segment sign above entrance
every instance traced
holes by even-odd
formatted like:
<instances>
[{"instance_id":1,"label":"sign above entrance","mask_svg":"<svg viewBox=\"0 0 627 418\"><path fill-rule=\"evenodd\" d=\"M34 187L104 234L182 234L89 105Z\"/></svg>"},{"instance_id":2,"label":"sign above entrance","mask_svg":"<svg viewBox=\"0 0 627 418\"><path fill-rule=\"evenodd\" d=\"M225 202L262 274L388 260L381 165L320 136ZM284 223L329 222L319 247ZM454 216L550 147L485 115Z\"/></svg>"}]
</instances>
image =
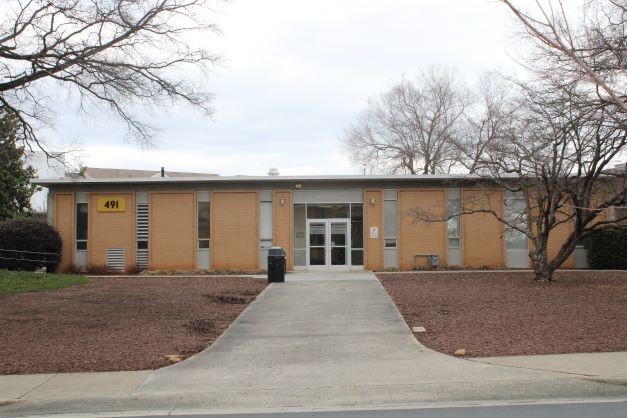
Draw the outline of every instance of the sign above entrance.
<instances>
[{"instance_id":1,"label":"sign above entrance","mask_svg":"<svg viewBox=\"0 0 627 418\"><path fill-rule=\"evenodd\" d=\"M98 212L126 212L126 197L122 196L102 196L97 198L97 208Z\"/></svg>"},{"instance_id":2,"label":"sign above entrance","mask_svg":"<svg viewBox=\"0 0 627 418\"><path fill-rule=\"evenodd\" d=\"M308 203L363 203L363 190L295 190L293 193L293 203L297 204Z\"/></svg>"}]
</instances>

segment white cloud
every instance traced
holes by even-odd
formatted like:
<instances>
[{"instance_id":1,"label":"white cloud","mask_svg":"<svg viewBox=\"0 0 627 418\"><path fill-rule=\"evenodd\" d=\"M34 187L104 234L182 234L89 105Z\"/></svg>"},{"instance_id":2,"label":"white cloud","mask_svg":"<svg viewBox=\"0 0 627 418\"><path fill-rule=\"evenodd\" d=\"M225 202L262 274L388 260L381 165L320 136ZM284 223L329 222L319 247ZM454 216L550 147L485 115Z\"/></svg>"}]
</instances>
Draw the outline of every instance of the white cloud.
<instances>
[{"instance_id":1,"label":"white cloud","mask_svg":"<svg viewBox=\"0 0 627 418\"><path fill-rule=\"evenodd\" d=\"M504 7L496 2L481 0L418 1L414 0L345 0L341 1L235 0L225 4L214 19L222 26L223 37L207 48L224 54L225 63L208 82L215 95L216 114L213 119L204 118L187 108L175 107L166 112L147 113L146 118L161 129L158 151L143 151L133 144L123 142L124 129L107 115L84 121L71 112L63 114L52 137L58 140L79 139L83 144L84 163L91 166L159 169L162 165L171 170L207 171L223 174L265 174L270 167L277 167L282 174L334 174L355 172L339 144L339 138L369 97L376 94L403 74L412 75L431 64L455 65L470 83L483 70L513 66L505 53L509 17Z\"/></svg>"}]
</instances>

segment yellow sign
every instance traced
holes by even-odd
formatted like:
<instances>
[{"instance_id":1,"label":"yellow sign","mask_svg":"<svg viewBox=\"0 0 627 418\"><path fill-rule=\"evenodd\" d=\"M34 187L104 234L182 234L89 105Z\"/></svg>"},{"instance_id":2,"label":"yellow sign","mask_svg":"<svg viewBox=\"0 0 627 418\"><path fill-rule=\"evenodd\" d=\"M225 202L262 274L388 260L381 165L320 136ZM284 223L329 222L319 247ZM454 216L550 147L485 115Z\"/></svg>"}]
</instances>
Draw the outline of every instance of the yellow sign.
<instances>
[{"instance_id":1,"label":"yellow sign","mask_svg":"<svg viewBox=\"0 0 627 418\"><path fill-rule=\"evenodd\" d=\"M104 196L102 197L98 197L97 204L97 208L98 212L126 212L126 197L122 196Z\"/></svg>"}]
</instances>

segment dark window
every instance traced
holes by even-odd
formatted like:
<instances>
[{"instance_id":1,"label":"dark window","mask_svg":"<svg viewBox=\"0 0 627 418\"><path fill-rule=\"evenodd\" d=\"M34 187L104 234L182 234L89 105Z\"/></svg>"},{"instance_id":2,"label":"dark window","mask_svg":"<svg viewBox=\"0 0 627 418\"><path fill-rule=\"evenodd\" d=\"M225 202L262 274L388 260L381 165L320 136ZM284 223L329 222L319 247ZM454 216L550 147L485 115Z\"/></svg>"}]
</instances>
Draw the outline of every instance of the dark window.
<instances>
[{"instance_id":1,"label":"dark window","mask_svg":"<svg viewBox=\"0 0 627 418\"><path fill-rule=\"evenodd\" d=\"M363 225L363 204L351 204L351 249L352 247L351 256L351 265L359 266L363 264L363 248L364 244L363 233L364 228Z\"/></svg>"},{"instance_id":2,"label":"dark window","mask_svg":"<svg viewBox=\"0 0 627 418\"><path fill-rule=\"evenodd\" d=\"M88 208L87 203L76 203L76 240L87 240L88 236Z\"/></svg>"},{"instance_id":3,"label":"dark window","mask_svg":"<svg viewBox=\"0 0 627 418\"><path fill-rule=\"evenodd\" d=\"M363 221L363 204L359 203L361 204L351 204L351 219L353 222L356 221Z\"/></svg>"},{"instance_id":4,"label":"dark window","mask_svg":"<svg viewBox=\"0 0 627 418\"><path fill-rule=\"evenodd\" d=\"M341 218L349 218L349 204L317 204L315 205L307 205L307 219L318 219Z\"/></svg>"},{"instance_id":5,"label":"dark window","mask_svg":"<svg viewBox=\"0 0 627 418\"><path fill-rule=\"evenodd\" d=\"M355 266L360 266L364 264L363 261L363 250L352 250L351 253L351 264Z\"/></svg>"},{"instance_id":6,"label":"dark window","mask_svg":"<svg viewBox=\"0 0 627 418\"><path fill-rule=\"evenodd\" d=\"M396 248L397 244L396 239L394 238L388 239L390 238L386 238L384 241L385 248Z\"/></svg>"},{"instance_id":7,"label":"dark window","mask_svg":"<svg viewBox=\"0 0 627 418\"><path fill-rule=\"evenodd\" d=\"M137 244L137 249L148 249L148 241L138 241Z\"/></svg>"},{"instance_id":8,"label":"dark window","mask_svg":"<svg viewBox=\"0 0 627 418\"><path fill-rule=\"evenodd\" d=\"M198 239L210 239L210 202L198 202Z\"/></svg>"}]
</instances>

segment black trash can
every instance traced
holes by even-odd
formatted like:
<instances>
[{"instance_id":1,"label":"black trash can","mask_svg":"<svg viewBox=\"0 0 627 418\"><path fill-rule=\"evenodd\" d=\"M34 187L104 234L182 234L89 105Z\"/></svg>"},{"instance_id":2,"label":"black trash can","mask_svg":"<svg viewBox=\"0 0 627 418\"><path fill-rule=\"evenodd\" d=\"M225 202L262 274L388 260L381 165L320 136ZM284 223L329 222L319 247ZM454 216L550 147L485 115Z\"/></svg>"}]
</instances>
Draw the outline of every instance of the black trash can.
<instances>
[{"instance_id":1,"label":"black trash can","mask_svg":"<svg viewBox=\"0 0 627 418\"><path fill-rule=\"evenodd\" d=\"M268 282L285 282L286 264L286 254L282 247L270 247L268 250L268 258L267 263L268 267Z\"/></svg>"}]
</instances>

